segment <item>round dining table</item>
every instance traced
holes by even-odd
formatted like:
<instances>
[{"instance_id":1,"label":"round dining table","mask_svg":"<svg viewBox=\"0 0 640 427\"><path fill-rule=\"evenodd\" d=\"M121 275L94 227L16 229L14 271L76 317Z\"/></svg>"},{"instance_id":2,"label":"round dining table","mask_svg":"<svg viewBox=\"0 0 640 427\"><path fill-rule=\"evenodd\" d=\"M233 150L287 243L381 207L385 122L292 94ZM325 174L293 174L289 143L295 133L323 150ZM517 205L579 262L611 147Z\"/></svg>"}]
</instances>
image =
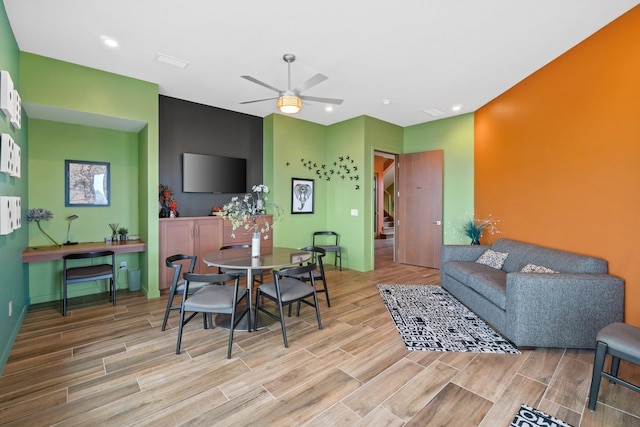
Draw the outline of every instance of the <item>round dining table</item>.
<instances>
[{"instance_id":1,"label":"round dining table","mask_svg":"<svg viewBox=\"0 0 640 427\"><path fill-rule=\"evenodd\" d=\"M202 259L207 266L238 270L242 269L246 270L248 294L247 304L249 305L249 314L237 325L236 330L247 331L261 329L274 321L268 316L259 316L258 323L251 328L255 310L253 303L253 271L257 269L267 270L295 266L311 259L313 253L294 248L278 247L261 248L260 256L252 258L250 246L249 248L235 248L223 250L206 254ZM230 315L216 315L216 325L226 328L230 327Z\"/></svg>"}]
</instances>

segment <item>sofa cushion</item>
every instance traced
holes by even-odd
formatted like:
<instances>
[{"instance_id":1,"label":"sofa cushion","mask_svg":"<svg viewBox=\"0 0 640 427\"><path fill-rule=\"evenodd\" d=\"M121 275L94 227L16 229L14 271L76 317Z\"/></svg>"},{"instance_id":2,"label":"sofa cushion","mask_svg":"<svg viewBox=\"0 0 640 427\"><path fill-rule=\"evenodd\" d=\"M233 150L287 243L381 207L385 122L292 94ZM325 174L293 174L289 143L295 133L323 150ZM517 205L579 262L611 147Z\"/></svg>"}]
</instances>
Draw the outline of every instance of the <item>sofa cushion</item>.
<instances>
[{"instance_id":1,"label":"sofa cushion","mask_svg":"<svg viewBox=\"0 0 640 427\"><path fill-rule=\"evenodd\" d=\"M503 265L509 254L505 252L500 252L494 251L488 248L476 261L476 263L487 265L495 269L501 269Z\"/></svg>"},{"instance_id":2,"label":"sofa cushion","mask_svg":"<svg viewBox=\"0 0 640 427\"><path fill-rule=\"evenodd\" d=\"M470 275L467 281L467 286L471 288L488 300L499 307L503 310L506 310L506 287L507 273L501 270L494 269L490 269L490 271L478 272Z\"/></svg>"},{"instance_id":3,"label":"sofa cushion","mask_svg":"<svg viewBox=\"0 0 640 427\"><path fill-rule=\"evenodd\" d=\"M523 273L558 273L558 272L549 268L543 266L539 266L535 264L530 263L526 265L521 269L522 274Z\"/></svg>"},{"instance_id":4,"label":"sofa cushion","mask_svg":"<svg viewBox=\"0 0 640 427\"><path fill-rule=\"evenodd\" d=\"M445 264L443 268L444 273L465 285L467 284L468 279L471 274L478 273L489 272L495 269L479 263L466 261L450 261Z\"/></svg>"}]
</instances>

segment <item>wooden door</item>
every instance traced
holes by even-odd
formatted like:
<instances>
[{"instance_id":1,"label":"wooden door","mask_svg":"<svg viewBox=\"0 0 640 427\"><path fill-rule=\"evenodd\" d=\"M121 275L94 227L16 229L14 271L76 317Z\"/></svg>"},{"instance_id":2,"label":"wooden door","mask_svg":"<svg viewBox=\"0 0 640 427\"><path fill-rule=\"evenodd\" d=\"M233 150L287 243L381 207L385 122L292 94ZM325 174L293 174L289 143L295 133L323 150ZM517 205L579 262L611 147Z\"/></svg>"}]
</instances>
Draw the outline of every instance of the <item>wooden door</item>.
<instances>
[{"instance_id":1,"label":"wooden door","mask_svg":"<svg viewBox=\"0 0 640 427\"><path fill-rule=\"evenodd\" d=\"M400 155L397 165L396 192L396 258L397 262L433 268L440 268L440 254L442 242L442 212L443 150L437 150L424 152Z\"/></svg>"},{"instance_id":2,"label":"wooden door","mask_svg":"<svg viewBox=\"0 0 640 427\"><path fill-rule=\"evenodd\" d=\"M209 253L213 252L217 252L222 245L223 222L222 218L208 218L204 219L196 220L194 224L195 246L195 252L198 258L194 271L201 274L213 273L217 273L218 269L206 266L202 258Z\"/></svg>"},{"instance_id":3,"label":"wooden door","mask_svg":"<svg viewBox=\"0 0 640 427\"><path fill-rule=\"evenodd\" d=\"M160 246L159 252L160 260L159 290L170 288L174 272L173 268L166 267L165 261L168 256L179 254L194 255L194 239L193 220L184 218L177 218L173 219L161 219L159 232ZM184 264L182 269L188 268L188 264Z\"/></svg>"}]
</instances>

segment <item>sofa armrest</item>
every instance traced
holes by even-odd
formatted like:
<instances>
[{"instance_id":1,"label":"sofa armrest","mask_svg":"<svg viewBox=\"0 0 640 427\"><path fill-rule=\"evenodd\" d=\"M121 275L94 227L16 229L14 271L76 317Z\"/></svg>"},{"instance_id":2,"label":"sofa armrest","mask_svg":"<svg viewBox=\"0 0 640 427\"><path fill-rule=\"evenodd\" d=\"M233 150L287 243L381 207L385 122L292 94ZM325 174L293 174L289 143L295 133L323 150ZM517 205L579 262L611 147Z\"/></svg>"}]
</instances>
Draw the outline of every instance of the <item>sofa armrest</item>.
<instances>
[{"instance_id":1,"label":"sofa armrest","mask_svg":"<svg viewBox=\"0 0 640 427\"><path fill-rule=\"evenodd\" d=\"M599 330L610 323L623 321L624 303L624 281L620 278L607 274L563 273L540 274L515 272L507 274L506 295L507 335L516 345L573 348L594 348L596 336Z\"/></svg>"}]
</instances>

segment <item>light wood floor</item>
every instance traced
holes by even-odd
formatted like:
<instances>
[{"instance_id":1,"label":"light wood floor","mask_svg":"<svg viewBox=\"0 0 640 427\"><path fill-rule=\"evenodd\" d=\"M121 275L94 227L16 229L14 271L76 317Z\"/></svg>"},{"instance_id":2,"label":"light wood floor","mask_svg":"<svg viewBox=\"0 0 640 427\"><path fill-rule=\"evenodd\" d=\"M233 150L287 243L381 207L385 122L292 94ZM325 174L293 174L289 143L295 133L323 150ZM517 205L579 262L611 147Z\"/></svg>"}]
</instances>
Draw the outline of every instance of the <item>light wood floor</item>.
<instances>
[{"instance_id":1,"label":"light wood floor","mask_svg":"<svg viewBox=\"0 0 640 427\"><path fill-rule=\"evenodd\" d=\"M612 387L604 380L596 412L585 409L594 351L543 349L512 355L406 351L375 286L379 283L439 284L439 271L392 263L388 244L381 243L376 261L376 271L365 273L331 268L328 272L332 305L329 309L321 293L323 330L318 330L312 308L305 307L300 318L287 318L290 348L284 349L278 324L262 332L236 332L232 359L226 360L227 330L203 330L199 320L187 325L181 355L175 355L177 314L171 314L171 329L160 332L166 298L148 301L138 293L122 293L115 308L102 299L72 304L67 318L61 316L59 304L33 307L26 317L0 381L0 424L28 426L49 425L162 425L395 426L507 426L523 402L578 426L640 426L640 395L618 385ZM640 369L624 362L620 368L621 376L640 384Z\"/></svg>"}]
</instances>

